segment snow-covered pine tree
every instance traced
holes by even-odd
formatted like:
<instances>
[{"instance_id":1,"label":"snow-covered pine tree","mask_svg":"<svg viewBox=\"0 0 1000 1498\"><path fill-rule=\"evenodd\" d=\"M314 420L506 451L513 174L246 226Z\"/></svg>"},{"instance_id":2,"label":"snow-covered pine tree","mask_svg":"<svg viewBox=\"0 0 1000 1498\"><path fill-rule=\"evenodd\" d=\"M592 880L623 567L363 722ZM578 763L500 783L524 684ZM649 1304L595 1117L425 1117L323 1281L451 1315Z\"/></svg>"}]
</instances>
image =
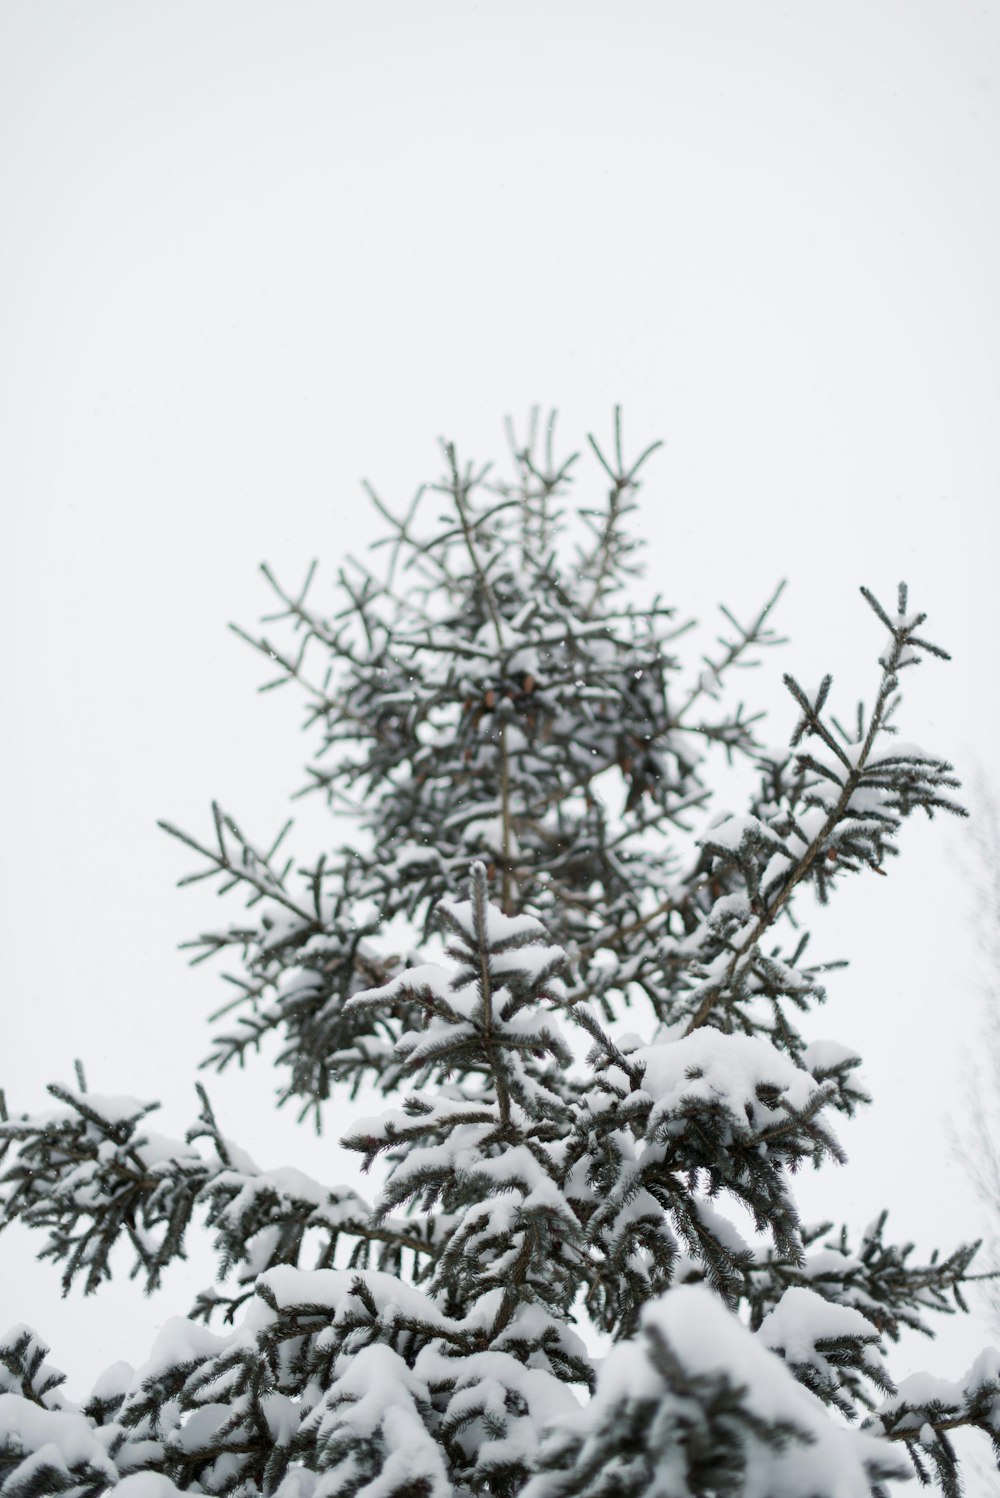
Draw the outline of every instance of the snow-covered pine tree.
<instances>
[{"instance_id":1,"label":"snow-covered pine tree","mask_svg":"<svg viewBox=\"0 0 1000 1498\"><path fill-rule=\"evenodd\" d=\"M977 1426L1000 1450L1000 1355L984 1354L961 1383L918 1377L896 1389L884 1361L888 1342L963 1301L974 1245L916 1265L911 1247L886 1241L884 1215L863 1234L800 1223L791 1189L796 1167L840 1158L835 1121L866 1102L852 1050L808 1035L822 970L804 962L809 905L891 858L900 824L913 811L956 810L950 765L893 736L899 676L934 647L902 588L893 610L864 592L881 635L871 708L846 732L828 710L829 677L813 692L786 678L800 717L788 750L764 749L754 716L727 704L730 675L773 642L770 601L744 626L728 613L717 652L688 668L676 653L685 627L660 600L639 601L637 545L629 524L645 454L626 462L617 415L610 453L591 440L606 496L588 508L569 505L572 460L553 456L553 423L513 446L514 478L503 482L445 452L447 475L397 518L372 494L388 528L381 571L350 563L328 611L272 581L293 640L253 640L307 696L309 725L321 731L309 782L356 825L350 841L304 870L275 843L262 850L217 806L209 842L175 831L203 861L195 874L246 894L246 912L196 943L197 957L223 952L239 969L210 1058L221 1068L276 1038L282 1098L319 1117L333 1090L394 1095L399 1106L353 1125L343 1144L385 1168L376 1207L292 1169L262 1170L220 1131L206 1092L185 1143L149 1128L150 1104L67 1086L51 1087L57 1107L2 1123L4 1216L42 1230L67 1287L99 1290L116 1243L131 1244L137 1274L152 1291L199 1214L215 1237L219 1282L164 1328L143 1367L111 1367L81 1404L68 1399L36 1333L17 1326L0 1343L0 1494L165 1498L178 1492L299 1498L695 1498L849 1498L912 1472L960 1491L951 1430ZM758 785L740 815L722 815L712 799L712 762L718 754L750 767ZM405 928L413 953L393 956Z\"/></svg>"}]
</instances>

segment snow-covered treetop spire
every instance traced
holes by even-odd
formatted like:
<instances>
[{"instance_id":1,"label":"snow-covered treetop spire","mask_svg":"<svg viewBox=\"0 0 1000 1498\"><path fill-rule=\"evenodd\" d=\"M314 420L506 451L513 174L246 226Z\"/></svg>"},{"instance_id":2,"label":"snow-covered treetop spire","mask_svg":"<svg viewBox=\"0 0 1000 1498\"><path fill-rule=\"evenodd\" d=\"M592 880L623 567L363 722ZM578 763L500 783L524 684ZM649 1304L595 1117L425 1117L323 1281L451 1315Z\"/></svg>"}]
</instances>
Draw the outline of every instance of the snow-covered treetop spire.
<instances>
[{"instance_id":1,"label":"snow-covered treetop spire","mask_svg":"<svg viewBox=\"0 0 1000 1498\"><path fill-rule=\"evenodd\" d=\"M553 421L520 444L511 432L516 474L507 481L465 462L445 443L446 474L398 517L371 491L390 531L368 567L354 562L339 573L339 603L327 611L312 607L314 567L300 590L288 593L267 570L294 647L269 634L251 640L281 672L269 686L296 682L307 694L307 724L321 735L308 786L361 824L350 848L329 852L298 876L281 851L284 832L268 850L251 843L231 816L216 809L213 844L177 833L206 860L200 876L243 885L255 917L199 939L199 956L225 950L243 953L244 972L234 976L246 999L226 1007L236 1021L215 1041L214 1060L223 1066L272 1029L284 1033L289 1095L318 1110L334 1079L385 1081L395 1031L366 1031L363 1011L344 1009L350 993L392 976L388 955L372 938L387 922L404 917L426 936L435 930L438 909L479 858L502 911L534 915L567 954L570 988L581 995L601 988L606 1013L640 993L667 1019L691 973L659 950L708 908L700 880L684 863L694 823L709 798L703 768L713 752L752 758L759 753L752 715L723 701L727 676L776 639L769 622L773 596L744 627L728 614L718 652L689 675L673 651L688 625L661 601L636 598L637 546L628 523L650 446L634 460L625 458L619 413L610 455L592 439L605 498L572 504L576 457L556 458Z\"/></svg>"},{"instance_id":2,"label":"snow-covered treetop spire","mask_svg":"<svg viewBox=\"0 0 1000 1498\"><path fill-rule=\"evenodd\" d=\"M252 641L281 671L271 686L296 682L307 694L307 723L322 731L309 785L361 824L352 842L297 874L277 842L262 852L217 808L214 846L179 833L207 862L200 875L243 887L256 917L198 939L198 953L241 952L240 999L223 1010L236 1019L216 1040L212 1058L222 1067L274 1029L284 1035L285 1094L318 1111L333 1081L389 1083L395 1075L396 1022L346 1004L351 994L393 976L392 953L375 938L386 924L403 917L426 938L435 930L438 909L479 858L502 911L537 917L566 953L570 996L597 998L606 1020L641 999L664 1024L763 1033L798 1060L804 1055L798 1016L824 995L816 969L801 965L805 944L797 897L807 885L822 898L845 876L883 865L903 817L917 808L955 810L949 765L891 737L899 674L928 651L939 655L901 593L895 615L862 590L890 637L878 659L872 709L848 732L829 714L829 678L812 696L786 677L801 718L789 750L777 757L756 738L756 716L727 703L728 676L777 640L769 621L778 590L745 626L727 611L718 651L690 673L674 651L687 626L663 601L636 597L637 548L627 524L651 444L632 462L625 457L619 412L610 455L591 438L605 500L572 504L576 457L556 458L552 420L541 440L536 419L524 444L512 434L513 480L460 460L445 443L446 475L419 493L401 518L372 493L390 529L370 568L354 563L339 573L340 605L323 612L310 605L314 568L297 594L285 591L268 571L297 648L268 635ZM725 819L709 808L708 771L713 752L742 758L759 768L760 786L750 805ZM854 1106L846 1078L841 1103Z\"/></svg>"}]
</instances>

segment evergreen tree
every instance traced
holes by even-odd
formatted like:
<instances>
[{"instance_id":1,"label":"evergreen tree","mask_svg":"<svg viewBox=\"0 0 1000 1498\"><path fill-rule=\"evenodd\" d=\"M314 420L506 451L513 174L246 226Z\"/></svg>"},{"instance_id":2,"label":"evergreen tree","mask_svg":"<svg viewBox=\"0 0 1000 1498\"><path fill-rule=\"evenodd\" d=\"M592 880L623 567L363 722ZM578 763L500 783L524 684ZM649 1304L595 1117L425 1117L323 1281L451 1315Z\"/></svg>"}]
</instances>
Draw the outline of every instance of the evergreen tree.
<instances>
[{"instance_id":1,"label":"evergreen tree","mask_svg":"<svg viewBox=\"0 0 1000 1498\"><path fill-rule=\"evenodd\" d=\"M900 672L939 650L901 588L893 610L862 589L882 634L871 707L846 731L828 709L829 676L813 692L785 677L800 716L788 750L763 747L756 716L729 704L729 678L773 642L772 599L745 625L728 613L717 651L690 670L676 652L686 627L661 600L638 601L639 548L629 522L646 453L626 462L617 415L611 453L591 441L606 497L591 507L568 504L574 460L554 457L553 424L513 447L514 477L503 482L445 452L447 474L398 518L371 494L387 525L383 569L345 566L332 610L273 583L291 640L252 640L307 697L309 725L320 732L310 787L357 821L353 841L304 868L281 851L288 828L265 851L217 806L208 842L171 828L202 860L197 873L247 897L239 919L197 939L195 959L224 952L238 990L210 1051L220 1069L277 1036L280 1097L319 1119L332 1090L380 1092L398 1105L354 1126L342 1143L384 1169L376 1206L289 1169L262 1170L220 1131L207 1095L184 1143L152 1132L145 1103L54 1084L56 1108L3 1122L3 1217L42 1230L67 1289L99 1290L115 1243L130 1243L138 1277L153 1291L198 1216L215 1236L218 1282L163 1330L142 1367L115 1364L81 1405L68 1400L35 1332L16 1326L0 1343L0 1493L166 1498L179 1492L289 1498L570 1498L847 1498L912 1473L960 1492L951 1430L976 1426L1000 1449L1000 1354L984 1354L959 1384L919 1376L896 1388L885 1362L887 1343L962 1303L975 1244L914 1264L912 1246L887 1242L884 1214L859 1240L832 1224L802 1225L791 1183L800 1165L842 1160L835 1120L866 1103L854 1051L807 1036L823 970L805 960L808 906L893 857L900 824L913 812L957 811L951 766L894 736ZM712 803L712 763L719 755L750 768L757 786L738 815ZM414 952L394 955L403 928Z\"/></svg>"}]
</instances>

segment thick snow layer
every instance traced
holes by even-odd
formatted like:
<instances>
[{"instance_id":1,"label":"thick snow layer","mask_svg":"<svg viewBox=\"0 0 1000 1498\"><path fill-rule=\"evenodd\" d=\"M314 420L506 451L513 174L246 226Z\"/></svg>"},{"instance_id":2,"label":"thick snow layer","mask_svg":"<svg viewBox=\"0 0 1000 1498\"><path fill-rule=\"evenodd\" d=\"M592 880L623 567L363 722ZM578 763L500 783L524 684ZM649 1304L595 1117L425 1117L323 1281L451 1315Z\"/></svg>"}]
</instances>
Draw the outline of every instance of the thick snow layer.
<instances>
[{"instance_id":1,"label":"thick snow layer","mask_svg":"<svg viewBox=\"0 0 1000 1498\"><path fill-rule=\"evenodd\" d=\"M949 1380L924 1372L914 1373L901 1382L895 1395L886 1401L879 1409L879 1415L893 1412L904 1405L940 1407L944 1411L962 1409L968 1399L984 1386L1000 1384L1000 1349L990 1348L980 1353L964 1377L956 1381ZM995 1397L990 1416L992 1428L1000 1433L1000 1397Z\"/></svg>"},{"instance_id":2,"label":"thick snow layer","mask_svg":"<svg viewBox=\"0 0 1000 1498\"><path fill-rule=\"evenodd\" d=\"M836 1425L820 1401L797 1382L787 1367L735 1318L711 1292L700 1286L678 1287L644 1309L639 1338L613 1347L602 1364L593 1401L585 1409L557 1422L557 1427L579 1434L581 1464L596 1456L599 1441L613 1431L620 1410L635 1401L668 1402L672 1398L650 1354L649 1333L663 1338L688 1374L723 1377L743 1390L742 1398L750 1413L762 1422L792 1424L804 1438L777 1451L756 1440L748 1440L742 1498L800 1498L807 1493L814 1498L870 1498L871 1485L865 1461L875 1462L902 1478L911 1474L906 1458L876 1437ZM646 1456L653 1467L675 1468L679 1452L670 1447L649 1450ZM550 1487L546 1473L530 1481L522 1498L548 1498Z\"/></svg>"},{"instance_id":3,"label":"thick snow layer","mask_svg":"<svg viewBox=\"0 0 1000 1498\"><path fill-rule=\"evenodd\" d=\"M771 847L774 851L783 851L781 841L772 830L754 816L728 815L708 831L703 841L714 848L723 849L736 855L748 840Z\"/></svg>"},{"instance_id":4,"label":"thick snow layer","mask_svg":"<svg viewBox=\"0 0 1000 1498\"><path fill-rule=\"evenodd\" d=\"M324 1269L307 1271L287 1266L276 1266L259 1277L258 1284L281 1310L300 1305L320 1307L332 1311L335 1317L354 1315L359 1307L353 1291L358 1277L357 1271ZM395 1321L412 1322L448 1330L455 1326L422 1291L385 1272L368 1270L363 1275L365 1286L378 1304L380 1317L384 1324L390 1325ZM259 1294L248 1304L238 1329L245 1334L252 1334L273 1322L275 1313Z\"/></svg>"},{"instance_id":5,"label":"thick snow layer","mask_svg":"<svg viewBox=\"0 0 1000 1498\"><path fill-rule=\"evenodd\" d=\"M360 991L349 998L344 1005L344 1011L373 1007L390 1002L401 994L416 993L426 993L429 997L449 1003L452 996L452 981L454 974L439 964L425 963L410 968L386 984L379 987Z\"/></svg>"},{"instance_id":6,"label":"thick snow layer","mask_svg":"<svg viewBox=\"0 0 1000 1498\"><path fill-rule=\"evenodd\" d=\"M856 1338L869 1342L877 1341L878 1333L870 1321L858 1310L829 1302L812 1290L794 1286L787 1289L771 1312L763 1320L756 1334L769 1349L782 1351L790 1364L812 1363L818 1366L826 1361L816 1351L816 1344L829 1339Z\"/></svg>"},{"instance_id":7,"label":"thick snow layer","mask_svg":"<svg viewBox=\"0 0 1000 1498\"><path fill-rule=\"evenodd\" d=\"M142 1472L125 1477L114 1490L115 1498L182 1498L181 1490L176 1487L170 1479L158 1473Z\"/></svg>"},{"instance_id":8,"label":"thick snow layer","mask_svg":"<svg viewBox=\"0 0 1000 1498\"><path fill-rule=\"evenodd\" d=\"M486 913L486 933L488 944L492 947L507 943L521 943L546 940L545 928L536 918L526 914L510 916L506 915L495 905L488 903ZM442 902L442 906L469 937L475 939L475 915L472 901L457 902Z\"/></svg>"},{"instance_id":9,"label":"thick snow layer","mask_svg":"<svg viewBox=\"0 0 1000 1498\"><path fill-rule=\"evenodd\" d=\"M155 1339L149 1358L136 1369L128 1385L127 1395L139 1394L145 1380L155 1378L172 1369L216 1355L229 1345L231 1338L214 1334L205 1327L184 1317L176 1316L167 1320Z\"/></svg>"},{"instance_id":10,"label":"thick snow layer","mask_svg":"<svg viewBox=\"0 0 1000 1498\"><path fill-rule=\"evenodd\" d=\"M818 1087L813 1076L779 1052L767 1041L751 1036L725 1034L706 1026L685 1037L634 1050L629 1059L643 1068L643 1089L654 1101L649 1127L679 1111L686 1103L703 1102L723 1107L736 1117L744 1117L747 1102L763 1122L785 1117L787 1108L799 1113L813 1101ZM776 1088L783 1106L771 1107L759 1099L759 1088Z\"/></svg>"},{"instance_id":11,"label":"thick snow layer","mask_svg":"<svg viewBox=\"0 0 1000 1498\"><path fill-rule=\"evenodd\" d=\"M351 1449L380 1437L382 1456L379 1473L363 1487L366 1498L386 1498L404 1488L422 1491L430 1498L453 1498L445 1467L443 1451L428 1430L420 1412L430 1404L427 1387L394 1350L377 1342L357 1351L307 1423L316 1425L322 1445L338 1435L346 1437Z\"/></svg>"},{"instance_id":12,"label":"thick snow layer","mask_svg":"<svg viewBox=\"0 0 1000 1498\"><path fill-rule=\"evenodd\" d=\"M236 1193L220 1215L235 1222L253 1208L257 1197L267 1194L312 1205L316 1210L317 1219L332 1225L345 1221L363 1219L368 1216L368 1206L350 1189L339 1189L334 1191L293 1167L280 1167L247 1175L239 1171L223 1171L213 1180L216 1187L233 1187Z\"/></svg>"},{"instance_id":13,"label":"thick snow layer","mask_svg":"<svg viewBox=\"0 0 1000 1498\"><path fill-rule=\"evenodd\" d=\"M123 1361L117 1361L105 1369L97 1378L90 1392L89 1400L108 1401L121 1398L133 1383L135 1371L130 1363Z\"/></svg>"},{"instance_id":14,"label":"thick snow layer","mask_svg":"<svg viewBox=\"0 0 1000 1498\"><path fill-rule=\"evenodd\" d=\"M813 1073L820 1071L829 1073L844 1065L857 1066L861 1059L858 1053L834 1040L828 1039L817 1039L806 1047L803 1058L806 1068Z\"/></svg>"},{"instance_id":15,"label":"thick snow layer","mask_svg":"<svg viewBox=\"0 0 1000 1498\"><path fill-rule=\"evenodd\" d=\"M86 1464L107 1475L111 1483L115 1480L116 1472L89 1420L77 1413L47 1410L16 1394L0 1394L0 1442L13 1441L26 1453L26 1461L19 1470L19 1476L26 1476L31 1465L51 1465L62 1473Z\"/></svg>"},{"instance_id":16,"label":"thick snow layer","mask_svg":"<svg viewBox=\"0 0 1000 1498\"><path fill-rule=\"evenodd\" d=\"M43 1402L47 1408L60 1408L64 1402L60 1388L65 1376L60 1370L44 1360L49 1348L32 1328L23 1323L17 1323L10 1327L0 1338L0 1349L12 1353L20 1343L22 1366L32 1367L34 1359L40 1355L41 1361L32 1369L32 1388L36 1391L43 1388L51 1382L52 1386L43 1396ZM20 1375L13 1373L5 1360L0 1362L0 1392L20 1394L23 1387ZM13 1367L18 1367L18 1360L12 1356L10 1360Z\"/></svg>"},{"instance_id":17,"label":"thick snow layer","mask_svg":"<svg viewBox=\"0 0 1000 1498\"><path fill-rule=\"evenodd\" d=\"M80 1091L67 1086L63 1089L66 1094L79 1102L82 1108L98 1115L106 1122L111 1125L130 1121L150 1111L150 1105L127 1095L107 1095ZM63 1110L59 1116L75 1118L79 1116L75 1111Z\"/></svg>"}]
</instances>

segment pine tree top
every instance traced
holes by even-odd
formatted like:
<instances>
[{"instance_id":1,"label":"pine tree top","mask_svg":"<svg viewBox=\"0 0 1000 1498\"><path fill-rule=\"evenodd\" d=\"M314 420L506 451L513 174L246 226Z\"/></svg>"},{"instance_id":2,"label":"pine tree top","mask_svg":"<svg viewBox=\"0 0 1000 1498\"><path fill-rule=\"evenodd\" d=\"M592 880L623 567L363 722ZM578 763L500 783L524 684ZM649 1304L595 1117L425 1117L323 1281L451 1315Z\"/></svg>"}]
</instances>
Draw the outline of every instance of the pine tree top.
<instances>
[{"instance_id":1,"label":"pine tree top","mask_svg":"<svg viewBox=\"0 0 1000 1498\"><path fill-rule=\"evenodd\" d=\"M246 898L238 920L195 941L195 960L221 953L240 965L210 1059L221 1068L279 1037L280 1096L318 1118L333 1091L364 1092L377 1112L356 1122L342 1143L383 1172L375 1205L290 1169L262 1171L220 1129L205 1091L185 1142L151 1131L146 1102L55 1085L57 1109L2 1122L4 1216L43 1230L66 1285L98 1290L123 1239L148 1290L156 1287L199 1214L214 1234L220 1273L187 1318L170 1322L143 1368L110 1370L80 1407L67 1400L34 1332L16 1327L0 1346L0 1493L204 1493L356 1498L752 1495L874 1493L913 1467L959 1492L951 1429L970 1424L999 1440L1000 1362L986 1354L962 1383L892 1382L886 1344L964 1301L975 1244L915 1266L912 1247L886 1242L884 1215L862 1235L800 1222L792 1187L798 1167L843 1161L835 1121L867 1103L854 1050L808 1033L822 969L804 962L811 899L828 900L847 879L882 873L907 815L959 810L951 765L894 735L901 671L941 651L901 587L892 609L862 588L879 633L868 708L846 730L832 711L829 676L813 691L785 677L799 717L787 750L763 744L757 715L730 701L729 678L773 644L774 593L746 625L727 613L717 653L690 666L681 653L687 625L658 599L642 600L633 522L640 473L657 444L626 461L618 413L609 451L590 439L604 497L575 505L576 458L556 459L553 422L513 445L513 479L465 463L445 444L445 476L397 516L372 493L388 530L371 563L344 566L332 608L314 607L315 568L295 593L268 574L291 646L266 634L251 640L304 695L317 746L307 787L355 823L351 839L304 864L283 851L289 830L259 846L217 805L208 842L168 826L203 860L197 873ZM720 809L713 794L713 760L739 758L757 779L747 805Z\"/></svg>"}]
</instances>

